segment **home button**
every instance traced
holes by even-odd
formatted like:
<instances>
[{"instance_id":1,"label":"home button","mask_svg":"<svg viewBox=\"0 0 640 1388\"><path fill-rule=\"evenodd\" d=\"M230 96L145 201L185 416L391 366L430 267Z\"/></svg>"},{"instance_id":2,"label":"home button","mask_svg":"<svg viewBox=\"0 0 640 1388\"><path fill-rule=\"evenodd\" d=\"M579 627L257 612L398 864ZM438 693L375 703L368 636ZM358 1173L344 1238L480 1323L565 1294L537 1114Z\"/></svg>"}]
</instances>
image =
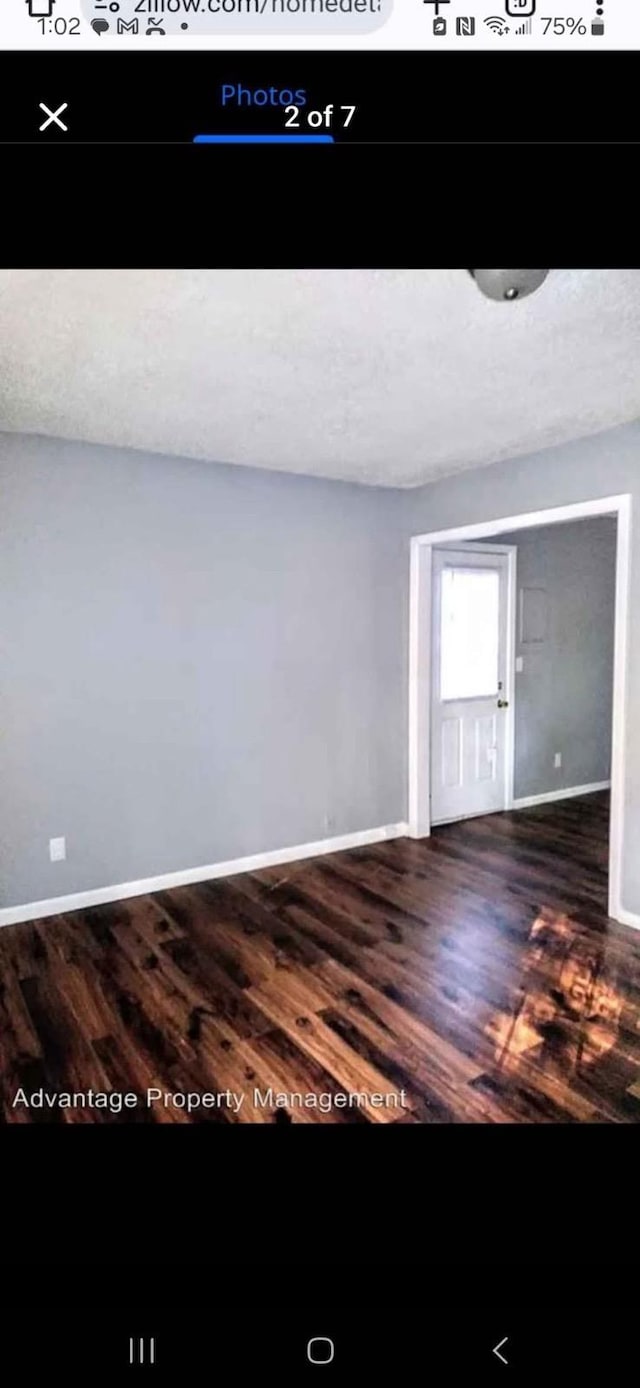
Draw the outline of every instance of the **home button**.
<instances>
[{"instance_id":1,"label":"home button","mask_svg":"<svg viewBox=\"0 0 640 1388\"><path fill-rule=\"evenodd\" d=\"M309 1340L307 1347L307 1357L310 1362L314 1364L328 1364L332 1362L334 1358L335 1349L333 1341L327 1337L316 1337Z\"/></svg>"}]
</instances>

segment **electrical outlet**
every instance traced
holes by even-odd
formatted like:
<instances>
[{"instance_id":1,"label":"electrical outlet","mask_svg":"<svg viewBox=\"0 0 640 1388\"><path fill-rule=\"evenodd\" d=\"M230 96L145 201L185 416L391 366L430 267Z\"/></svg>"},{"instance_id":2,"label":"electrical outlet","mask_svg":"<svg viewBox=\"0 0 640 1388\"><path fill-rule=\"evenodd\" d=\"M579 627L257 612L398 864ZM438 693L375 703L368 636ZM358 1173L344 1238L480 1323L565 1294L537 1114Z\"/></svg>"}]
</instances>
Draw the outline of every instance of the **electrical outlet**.
<instances>
[{"instance_id":1,"label":"electrical outlet","mask_svg":"<svg viewBox=\"0 0 640 1388\"><path fill-rule=\"evenodd\" d=\"M49 846L50 858L51 862L61 861L66 859L66 841L64 837L50 839Z\"/></svg>"},{"instance_id":2,"label":"electrical outlet","mask_svg":"<svg viewBox=\"0 0 640 1388\"><path fill-rule=\"evenodd\" d=\"M521 656L517 656L515 662L515 669L516 673L522 673L524 668L524 658Z\"/></svg>"},{"instance_id":3,"label":"electrical outlet","mask_svg":"<svg viewBox=\"0 0 640 1388\"><path fill-rule=\"evenodd\" d=\"M556 752L554 756L554 767L559 769L562 765L562 756L560 752Z\"/></svg>"}]
</instances>

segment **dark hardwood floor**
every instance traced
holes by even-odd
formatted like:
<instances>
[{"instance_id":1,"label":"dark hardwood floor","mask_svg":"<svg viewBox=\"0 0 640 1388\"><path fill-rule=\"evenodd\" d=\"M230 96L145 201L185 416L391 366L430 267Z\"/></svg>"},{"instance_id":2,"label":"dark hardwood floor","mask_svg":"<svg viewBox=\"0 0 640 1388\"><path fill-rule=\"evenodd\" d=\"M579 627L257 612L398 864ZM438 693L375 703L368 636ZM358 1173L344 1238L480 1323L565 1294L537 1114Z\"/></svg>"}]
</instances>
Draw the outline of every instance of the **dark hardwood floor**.
<instances>
[{"instance_id":1,"label":"dark hardwood floor","mask_svg":"<svg viewBox=\"0 0 640 1388\"><path fill-rule=\"evenodd\" d=\"M610 921L606 914L608 796L600 794L440 827L428 841L399 840L224 880L181 888L0 930L0 1082L4 1122L288 1122L631 1122L640 1120L640 933ZM95 1094L139 1096L120 1112L95 1106ZM94 1107L64 1107L62 1094L94 1094ZM186 1110L184 1096L205 1094L210 1106ZM45 1108L42 1091L58 1100Z\"/></svg>"}]
</instances>

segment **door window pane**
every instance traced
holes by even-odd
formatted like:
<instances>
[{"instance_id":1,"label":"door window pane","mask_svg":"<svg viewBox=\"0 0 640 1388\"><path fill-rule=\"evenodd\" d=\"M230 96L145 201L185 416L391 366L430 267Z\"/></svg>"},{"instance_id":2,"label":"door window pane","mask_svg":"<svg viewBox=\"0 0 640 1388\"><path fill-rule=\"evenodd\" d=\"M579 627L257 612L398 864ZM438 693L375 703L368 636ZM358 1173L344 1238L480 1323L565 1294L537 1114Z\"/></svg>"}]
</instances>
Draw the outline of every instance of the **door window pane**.
<instances>
[{"instance_id":1,"label":"door window pane","mask_svg":"<svg viewBox=\"0 0 640 1388\"><path fill-rule=\"evenodd\" d=\"M465 568L445 568L442 573L441 600L441 700L448 700L488 696L498 693L499 603L500 576L497 570Z\"/></svg>"}]
</instances>

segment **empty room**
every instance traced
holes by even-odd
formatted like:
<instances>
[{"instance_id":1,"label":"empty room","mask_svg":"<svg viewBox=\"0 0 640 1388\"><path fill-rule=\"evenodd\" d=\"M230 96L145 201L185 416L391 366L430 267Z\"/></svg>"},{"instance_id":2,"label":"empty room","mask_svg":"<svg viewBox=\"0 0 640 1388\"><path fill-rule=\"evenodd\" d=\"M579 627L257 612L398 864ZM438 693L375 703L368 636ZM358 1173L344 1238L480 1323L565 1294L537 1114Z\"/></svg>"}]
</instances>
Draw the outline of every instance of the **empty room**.
<instances>
[{"instance_id":1,"label":"empty room","mask_svg":"<svg viewBox=\"0 0 640 1388\"><path fill-rule=\"evenodd\" d=\"M631 270L2 270L0 282L0 1109L4 1124L393 1124L636 1123L640 1118L640 544L640 272Z\"/></svg>"}]
</instances>

